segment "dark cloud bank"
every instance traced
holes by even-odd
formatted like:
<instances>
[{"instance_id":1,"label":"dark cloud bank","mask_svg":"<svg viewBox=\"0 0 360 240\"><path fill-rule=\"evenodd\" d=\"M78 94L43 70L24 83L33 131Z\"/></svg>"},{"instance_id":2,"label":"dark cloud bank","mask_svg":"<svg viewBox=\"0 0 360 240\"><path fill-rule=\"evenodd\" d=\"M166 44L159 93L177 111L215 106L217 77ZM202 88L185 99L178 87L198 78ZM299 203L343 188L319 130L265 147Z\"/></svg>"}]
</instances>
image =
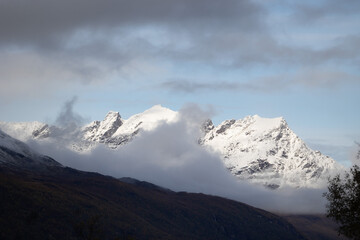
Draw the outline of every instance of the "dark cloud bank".
<instances>
[{"instance_id":1,"label":"dark cloud bank","mask_svg":"<svg viewBox=\"0 0 360 240\"><path fill-rule=\"evenodd\" d=\"M285 188L275 191L266 189L261 186L253 185L244 181L239 181L226 170L219 156L208 152L198 145L197 140L200 135L198 123L209 115L194 105L183 108L180 112L180 121L170 124L163 124L151 132L145 132L130 143L115 150L109 149L101 144L89 153L77 153L64 147L69 140L67 137L55 142L30 142L29 144L37 150L54 158L64 165L83 170L96 172L117 177L131 177L150 182L177 191L199 192L208 194L221 196L247 203L254 206L277 212L306 213L316 213L323 212L325 203L321 195L326 190L322 189L299 189ZM70 109L69 116L73 114ZM65 109L70 106L65 105Z\"/></svg>"},{"instance_id":2,"label":"dark cloud bank","mask_svg":"<svg viewBox=\"0 0 360 240\"><path fill-rule=\"evenodd\" d=\"M22 0L23 1L2 1L0 11L0 27L4 32L2 42L10 41L21 42L21 40L35 43L42 40L69 34L74 30L90 28L95 29L113 29L114 27L133 26L144 24L161 24L166 25L183 24L194 26L194 22L206 24L211 23L229 23L236 21L239 29L251 29L258 28L259 24L259 20L258 15L262 12L260 7L247 0L242 1L232 0L221 2L214 0L201 0L195 1L185 0L181 1L165 0L148 0L144 1L124 0L105 0L100 2L95 0L56 1L36 0L30 2Z\"/></svg>"},{"instance_id":3,"label":"dark cloud bank","mask_svg":"<svg viewBox=\"0 0 360 240\"><path fill-rule=\"evenodd\" d=\"M319 50L308 47L296 47L278 42L266 19L273 11L262 1L240 0L219 1L215 0L182 1L168 0L106 0L102 1L90 0L58 1L36 0L30 1L22 0L16 1L6 0L0 2L0 83L7 88L0 88L0 97L3 102L20 98L47 98L60 90L66 91L77 85L106 84L115 79L122 83L133 79L131 73L140 73L142 79L134 79L141 84L147 77L141 71L143 63L168 69L168 66L184 68L189 65L223 71L233 71L260 68L270 69L275 66L285 69L299 69L292 74L280 73L271 73L271 77L260 76L260 79L248 79L243 83L236 80L229 82L214 79L210 82L198 82L184 79L179 81L160 79L162 89L167 89L193 93L199 90L231 91L235 90L266 91L273 91L275 85L281 84L282 89L292 86L302 86L320 88L330 85L343 85L359 83L358 73L348 70L348 66L357 70L360 62L360 35L356 32L334 39L332 45ZM294 4L284 1L295 12L289 19L289 28L308 24L304 19L312 19L317 20L354 15L359 9L358 1L341 2L333 1L313 5L308 3ZM48 90L44 91L36 86L42 86ZM324 26L331 24L325 21ZM159 81L152 84L158 86ZM279 78L284 79L279 83Z\"/></svg>"}]
</instances>

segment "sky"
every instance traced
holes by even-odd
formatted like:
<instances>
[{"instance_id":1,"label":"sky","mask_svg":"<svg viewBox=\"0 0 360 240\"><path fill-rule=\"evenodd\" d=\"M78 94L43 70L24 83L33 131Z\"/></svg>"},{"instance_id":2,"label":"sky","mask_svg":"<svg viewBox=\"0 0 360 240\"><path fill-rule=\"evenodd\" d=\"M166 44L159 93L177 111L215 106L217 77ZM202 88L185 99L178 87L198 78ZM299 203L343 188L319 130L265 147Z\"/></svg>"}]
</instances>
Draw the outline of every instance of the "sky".
<instances>
[{"instance_id":1,"label":"sky","mask_svg":"<svg viewBox=\"0 0 360 240\"><path fill-rule=\"evenodd\" d=\"M315 1L269 0L199 0L195 1L153 0L65 0L61 1L49 0L0 0L0 121L34 121L55 122L63 103L76 96L77 101L74 110L87 121L103 119L109 110L119 111L124 119L158 104L177 111L190 102L213 113L212 118L216 125L227 119L239 119L249 115L257 114L263 117L284 117L292 129L311 146L346 164L355 142L360 142L360 24L360 0L323 0Z\"/></svg>"}]
</instances>

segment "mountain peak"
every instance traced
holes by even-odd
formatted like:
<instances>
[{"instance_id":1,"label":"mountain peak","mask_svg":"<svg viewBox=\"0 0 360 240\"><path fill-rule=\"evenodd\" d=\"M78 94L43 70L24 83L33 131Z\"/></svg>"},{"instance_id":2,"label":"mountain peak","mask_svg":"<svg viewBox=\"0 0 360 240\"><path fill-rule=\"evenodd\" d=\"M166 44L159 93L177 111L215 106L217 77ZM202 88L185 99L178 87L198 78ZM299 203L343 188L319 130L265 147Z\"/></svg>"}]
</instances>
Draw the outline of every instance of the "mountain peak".
<instances>
[{"instance_id":1,"label":"mountain peak","mask_svg":"<svg viewBox=\"0 0 360 240\"><path fill-rule=\"evenodd\" d=\"M103 121L95 121L85 127L83 131L84 131L84 138L87 140L103 142L108 138L112 136L123 123L123 121L120 116L119 112L113 111L109 111L105 117Z\"/></svg>"},{"instance_id":2,"label":"mountain peak","mask_svg":"<svg viewBox=\"0 0 360 240\"><path fill-rule=\"evenodd\" d=\"M106 118L114 116L112 117L120 117L121 118L120 114L118 113L120 112L110 110L107 114L105 118L106 120Z\"/></svg>"},{"instance_id":3,"label":"mountain peak","mask_svg":"<svg viewBox=\"0 0 360 240\"><path fill-rule=\"evenodd\" d=\"M156 114L170 112L175 112L170 109L162 106L163 105L158 104L156 105L155 105L143 112L143 114L146 113L154 113Z\"/></svg>"},{"instance_id":4,"label":"mountain peak","mask_svg":"<svg viewBox=\"0 0 360 240\"><path fill-rule=\"evenodd\" d=\"M286 121L283 117L269 118L260 117L259 115L252 115L254 116L249 116L244 118L243 121L247 122L253 126L251 127L255 130L260 131L265 131L273 129L281 128L285 128L288 126Z\"/></svg>"},{"instance_id":5,"label":"mountain peak","mask_svg":"<svg viewBox=\"0 0 360 240\"><path fill-rule=\"evenodd\" d=\"M271 118L263 117L257 114L250 116L251 117L255 119L266 119L270 120L269 119L273 120L277 119L275 120L284 120L284 117L283 116Z\"/></svg>"},{"instance_id":6,"label":"mountain peak","mask_svg":"<svg viewBox=\"0 0 360 240\"><path fill-rule=\"evenodd\" d=\"M160 105L154 105L154 106L141 113L133 115L129 119L125 120L123 125L118 129L114 135L115 136L135 135L141 130L149 131L154 129L161 123L169 123L175 120L177 116L177 112L171 110Z\"/></svg>"},{"instance_id":7,"label":"mountain peak","mask_svg":"<svg viewBox=\"0 0 360 240\"><path fill-rule=\"evenodd\" d=\"M103 137L109 137L113 135L116 131L123 123L123 122L119 113L120 112L110 111L102 122L100 122L99 128L99 132L102 136Z\"/></svg>"},{"instance_id":8,"label":"mountain peak","mask_svg":"<svg viewBox=\"0 0 360 240\"><path fill-rule=\"evenodd\" d=\"M116 125L120 125L122 124L121 115L120 116L119 112L113 111L109 111L102 122L105 123L114 123Z\"/></svg>"}]
</instances>

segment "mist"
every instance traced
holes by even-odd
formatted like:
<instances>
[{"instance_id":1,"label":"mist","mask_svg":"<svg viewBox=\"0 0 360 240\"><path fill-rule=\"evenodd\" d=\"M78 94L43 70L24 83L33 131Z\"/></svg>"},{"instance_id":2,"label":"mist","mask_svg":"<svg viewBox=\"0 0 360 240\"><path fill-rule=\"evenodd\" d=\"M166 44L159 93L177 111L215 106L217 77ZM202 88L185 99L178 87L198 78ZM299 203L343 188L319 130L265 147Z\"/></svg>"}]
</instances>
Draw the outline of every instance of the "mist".
<instances>
[{"instance_id":1,"label":"mist","mask_svg":"<svg viewBox=\"0 0 360 240\"><path fill-rule=\"evenodd\" d=\"M356 165L360 166L360 143L359 143L355 141L354 140L354 144L351 151L351 155L350 157L352 166Z\"/></svg>"},{"instance_id":2,"label":"mist","mask_svg":"<svg viewBox=\"0 0 360 240\"><path fill-rule=\"evenodd\" d=\"M55 124L59 127L65 128L74 129L80 125L84 120L81 116L73 111L73 108L78 99L78 97L74 95L71 99L65 102L62 109L57 117Z\"/></svg>"},{"instance_id":3,"label":"mist","mask_svg":"<svg viewBox=\"0 0 360 240\"><path fill-rule=\"evenodd\" d=\"M188 105L179 111L179 121L170 124L164 123L152 131L143 131L129 143L114 150L107 147L103 144L96 145L91 151L82 153L68 149L68 142L54 138L50 141L31 141L27 143L41 153L52 157L65 166L87 171L97 172L117 178L124 177L130 177L149 182L176 191L194 192L220 196L249 204L269 211L285 213L323 213L325 209L325 199L321 196L325 189L297 189L286 187L276 190L271 190L259 185L252 184L244 180L239 180L226 169L221 159L217 154L208 152L197 143L201 133L199 124L209 118L211 113L202 110L195 105Z\"/></svg>"},{"instance_id":4,"label":"mist","mask_svg":"<svg viewBox=\"0 0 360 240\"><path fill-rule=\"evenodd\" d=\"M58 145L66 145L70 142L75 142L73 141L81 140L81 128L85 121L85 118L73 111L74 106L78 100L78 96L74 96L65 102L62 107L56 118L54 123L49 126L50 130L49 133L50 141L52 141Z\"/></svg>"}]
</instances>

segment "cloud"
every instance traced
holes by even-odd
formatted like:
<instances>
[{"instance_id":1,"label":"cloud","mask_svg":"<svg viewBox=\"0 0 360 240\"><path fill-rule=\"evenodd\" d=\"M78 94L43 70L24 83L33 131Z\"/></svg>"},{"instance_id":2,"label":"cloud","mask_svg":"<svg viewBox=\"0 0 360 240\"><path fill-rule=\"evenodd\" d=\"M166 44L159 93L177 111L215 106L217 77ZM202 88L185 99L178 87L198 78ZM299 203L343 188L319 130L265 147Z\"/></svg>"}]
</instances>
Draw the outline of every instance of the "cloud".
<instances>
[{"instance_id":1,"label":"cloud","mask_svg":"<svg viewBox=\"0 0 360 240\"><path fill-rule=\"evenodd\" d=\"M26 99L47 98L53 96L55 92L62 90L68 91L79 85L86 84L94 84L98 83L100 78L106 84L113 72L110 70L114 67L111 65L101 64L97 61L80 56L64 56L64 52L52 55L45 55L39 52L27 51L10 52L8 51L0 52L0 81L1 87L0 89L1 99L8 100L21 98Z\"/></svg>"},{"instance_id":2,"label":"cloud","mask_svg":"<svg viewBox=\"0 0 360 240\"><path fill-rule=\"evenodd\" d=\"M32 44L41 47L53 47L60 44L66 40L65 36L68 36L78 29L91 29L94 31L105 29L115 29L119 27L123 27L152 24L168 25L187 25L186 27L193 23L204 25L211 23L213 24L237 22L238 29L253 29L259 25L259 19L257 16L261 12L259 7L247 0L241 1L232 0L221 3L214 0L200 0L195 2L187 0L183 1L152 0L144 1L120 0L122 1L108 0L99 2L94 0L89 1L81 0L71 1L67 0L59 2L40 0L30 2L24 1L2 1L2 6L0 12L0 27L3 33L1 42L7 44Z\"/></svg>"},{"instance_id":3,"label":"cloud","mask_svg":"<svg viewBox=\"0 0 360 240\"><path fill-rule=\"evenodd\" d=\"M159 86L162 88L177 93L190 93L188 94L196 93L200 91L234 91L238 92L240 91L251 92L270 93L283 91L285 89L301 87L307 89L335 89L344 86L360 84L360 76L336 69L318 68L312 68L302 68L291 73L285 73L277 75L269 75L265 77L257 77L240 82L236 82L209 80L206 82L199 81L194 79L176 79L163 82L155 87Z\"/></svg>"},{"instance_id":4,"label":"cloud","mask_svg":"<svg viewBox=\"0 0 360 240\"><path fill-rule=\"evenodd\" d=\"M121 0L123 1L106 0L101 2L92 0L88 1L81 0L71 1L52 2L41 0L35 0L31 4L27 1L3 1L0 13L0 27L2 34L0 45L7 49L34 51L45 55L52 54L52 56L61 55L65 59L75 59L79 56L92 59L101 59L100 63L114 61L127 62L137 58L146 56L170 58L177 60L182 59L200 59L206 56L207 49L199 49L202 44L209 47L211 43L219 50L225 50L223 40L230 44L240 42L249 43L248 36L255 32L265 29L262 19L264 12L262 8L248 0L237 1L231 0L221 3L215 0L183 1L154 0L142 1ZM253 35L252 40L257 39Z\"/></svg>"},{"instance_id":5,"label":"cloud","mask_svg":"<svg viewBox=\"0 0 360 240\"><path fill-rule=\"evenodd\" d=\"M263 12L260 7L247 0L241 1L230 0L223 3L214 0L184 1L152 0L146 1L120 0L122 1L107 0L99 2L94 0L58 1L35 0L31 2L21 1L2 1L0 11L0 27L1 31L0 44L0 82L4 90L1 95L9 99L23 96L34 97L47 95L33 86L42 86L48 89L48 93L73 87L78 84L87 84L100 83L105 84L114 79L122 81L134 75L133 72L142 72L142 65L132 68L129 74L129 67L140 61L148 65L153 63L159 66L161 61L169 62L196 60L203 58L193 55L201 53L192 49L198 47L200 39L195 41L196 36L210 36L220 35L229 31L251 32L264 28L260 16Z\"/></svg>"},{"instance_id":6,"label":"cloud","mask_svg":"<svg viewBox=\"0 0 360 240\"><path fill-rule=\"evenodd\" d=\"M138 73L147 74L142 71L144 65L155 65L160 66L166 62L186 61L190 59L196 60L201 58L192 54L199 43L194 37L220 34L230 31L251 32L264 27L260 17L263 11L260 7L247 0L241 1L230 0L223 3L214 0L184 1L153 0L143 1L123 0L119 1L107 0L99 2L94 0L88 1L81 0L56 2L43 0L25 1L5 1L0 2L0 28L1 32L0 43L0 71L1 97L7 100L20 98L47 98L54 92L64 91L75 88L80 84L86 85L99 83L104 85L113 80L124 82ZM39 90L46 88L47 92Z\"/></svg>"},{"instance_id":7,"label":"cloud","mask_svg":"<svg viewBox=\"0 0 360 240\"><path fill-rule=\"evenodd\" d=\"M314 23L316 21L320 21L326 19L346 16L353 15L357 15L360 8L360 4L358 0L353 0L347 1L345 5L344 2L340 0L329 0L325 1L320 1L315 3L311 2L310 4L306 2L296 3L292 7L296 10L294 15L298 21L310 23Z\"/></svg>"},{"instance_id":8,"label":"cloud","mask_svg":"<svg viewBox=\"0 0 360 240\"><path fill-rule=\"evenodd\" d=\"M63 146L68 146L72 142L81 141L81 128L85 121L85 119L73 110L74 106L77 101L77 96L74 96L69 100L65 102L56 119L53 125L49 125L48 136L49 143L56 145Z\"/></svg>"},{"instance_id":9,"label":"cloud","mask_svg":"<svg viewBox=\"0 0 360 240\"><path fill-rule=\"evenodd\" d=\"M360 43L360 34L353 34L337 38L334 41L334 45L331 47L307 53L304 55L303 60L307 60L311 63L317 64L324 63L347 63L348 65L352 65L356 66L360 61L359 56L360 50L354 46L358 46Z\"/></svg>"},{"instance_id":10,"label":"cloud","mask_svg":"<svg viewBox=\"0 0 360 240\"><path fill-rule=\"evenodd\" d=\"M350 35L343 34L341 38L333 39L331 46L327 46L320 49L309 47L294 47L286 42L280 43L276 39L268 21L268 16L277 13L262 1L244 0L232 0L221 2L215 0L183 1L155 0L142 1L138 0L107 0L99 2L94 0L56 1L39 0L29 1L7 1L0 2L0 100L2 107L16 108L18 101L25 101L33 105L33 101L42 101L59 95L76 94L97 96L107 94L119 98L120 94L115 94L115 89L126 92L133 91L135 86L143 90L144 101L151 99L165 100L159 93L158 88L169 90L176 93L191 93L217 91L234 91L256 93L278 93L292 87L317 88L328 88L359 83L359 68L360 64L359 33L355 31ZM297 25L289 20L288 29L296 29ZM225 78L213 79L213 72L216 77L224 74ZM313 45L323 45L318 40ZM317 28L309 29L321 33ZM150 69L161 69L158 73Z\"/></svg>"},{"instance_id":11,"label":"cloud","mask_svg":"<svg viewBox=\"0 0 360 240\"><path fill-rule=\"evenodd\" d=\"M55 122L57 126L68 128L76 128L80 126L80 124L82 124L84 120L81 116L73 111L74 104L76 103L78 98L75 96L70 99L71 100L66 101Z\"/></svg>"},{"instance_id":12,"label":"cloud","mask_svg":"<svg viewBox=\"0 0 360 240\"><path fill-rule=\"evenodd\" d=\"M192 80L188 80L182 79L184 80L172 80L165 82L161 83L160 86L165 89L168 89L175 92L184 92L191 93L203 90L235 90L239 89L240 85L240 84L236 83L222 82L211 82L205 83L197 82Z\"/></svg>"},{"instance_id":13,"label":"cloud","mask_svg":"<svg viewBox=\"0 0 360 240\"><path fill-rule=\"evenodd\" d=\"M311 89L337 89L348 86L356 86L360 84L360 75L350 73L342 70L342 69L323 67L318 67L304 67L288 73L284 73L276 75L271 75L264 77L253 78L254 85L258 88L252 88L260 90L264 92L275 92L280 91L286 89L296 88Z\"/></svg>"},{"instance_id":14,"label":"cloud","mask_svg":"<svg viewBox=\"0 0 360 240\"><path fill-rule=\"evenodd\" d=\"M356 84L360 83L360 76L354 75L343 71L339 71L331 69L305 69L298 72L293 77L294 83L305 86L305 87L314 88L320 87L321 88L332 88L344 85L352 84Z\"/></svg>"},{"instance_id":15,"label":"cloud","mask_svg":"<svg viewBox=\"0 0 360 240\"><path fill-rule=\"evenodd\" d=\"M320 151L324 154L330 156L336 161L346 167L349 167L350 162L353 157L354 147L352 146L342 145L331 143L328 142L322 139L306 139L306 143L313 149L316 149Z\"/></svg>"},{"instance_id":16,"label":"cloud","mask_svg":"<svg viewBox=\"0 0 360 240\"><path fill-rule=\"evenodd\" d=\"M322 62L328 59L340 59L345 57L352 58L358 55L355 48L349 47L350 51L340 48L331 48L320 52L309 49L298 49L283 45L279 45L272 36L266 22L266 16L272 11L267 6L259 2L247 0L238 1L232 0L220 3L216 0L182 1L153 0L143 1L120 0L122 1L107 0L100 2L94 0L88 1L82 0L57 2L41 0L35 0L30 3L26 1L3 1L0 11L0 27L2 34L0 45L4 48L26 49L44 54L63 55L65 61L79 56L92 59L101 59L101 63L111 64L109 60L120 60L120 65L139 56L148 56L175 61L192 61L224 66L242 67L251 64L270 64L278 62L287 63L291 61L306 63L304 60ZM308 16L321 16L320 11L333 16L340 9L344 14L350 12L354 13L358 6L357 0L346 4L338 1L330 1L330 4L318 5L302 4L297 11L297 5L287 4L306 19L312 19Z\"/></svg>"},{"instance_id":17,"label":"cloud","mask_svg":"<svg viewBox=\"0 0 360 240\"><path fill-rule=\"evenodd\" d=\"M285 188L274 191L266 189L261 186L251 184L244 180L240 181L227 170L219 156L208 152L197 143L200 135L199 127L201 122L209 117L208 112L203 111L193 104L183 108L179 113L179 121L169 124L164 123L151 132L144 132L130 143L115 150L110 149L101 144L88 153L78 153L68 149L63 143L42 141L38 142L28 142L33 147L43 153L53 157L61 163L82 170L98 172L116 177L131 177L151 182L164 187L179 191L198 192L221 196L243 202L272 211L298 213L316 213L324 211L324 200L322 196L323 189L299 189Z\"/></svg>"}]
</instances>

